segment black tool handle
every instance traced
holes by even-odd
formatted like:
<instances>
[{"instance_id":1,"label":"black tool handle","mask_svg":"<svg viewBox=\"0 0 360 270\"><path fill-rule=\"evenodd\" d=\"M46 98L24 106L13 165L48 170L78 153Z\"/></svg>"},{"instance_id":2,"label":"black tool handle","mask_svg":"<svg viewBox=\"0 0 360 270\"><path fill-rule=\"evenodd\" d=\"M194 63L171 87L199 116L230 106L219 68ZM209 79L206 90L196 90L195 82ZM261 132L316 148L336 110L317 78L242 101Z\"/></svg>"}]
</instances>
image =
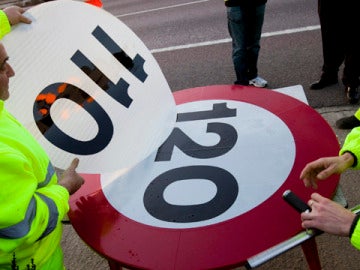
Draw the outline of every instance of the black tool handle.
<instances>
[{"instance_id":1,"label":"black tool handle","mask_svg":"<svg viewBox=\"0 0 360 270\"><path fill-rule=\"evenodd\" d=\"M311 208L301 199L290 190L286 190L283 194L283 199L288 203L296 210L300 213L307 211L311 211Z\"/></svg>"}]
</instances>

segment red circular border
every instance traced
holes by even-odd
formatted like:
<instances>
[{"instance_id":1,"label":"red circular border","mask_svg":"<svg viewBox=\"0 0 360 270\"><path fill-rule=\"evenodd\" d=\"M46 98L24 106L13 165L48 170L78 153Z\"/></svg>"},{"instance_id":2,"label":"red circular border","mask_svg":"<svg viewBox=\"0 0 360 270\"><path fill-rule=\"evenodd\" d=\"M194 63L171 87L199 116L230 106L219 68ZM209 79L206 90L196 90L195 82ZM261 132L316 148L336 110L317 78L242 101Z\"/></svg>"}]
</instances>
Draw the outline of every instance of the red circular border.
<instances>
[{"instance_id":1,"label":"red circular border","mask_svg":"<svg viewBox=\"0 0 360 270\"><path fill-rule=\"evenodd\" d=\"M296 155L293 168L284 184L267 200L250 211L232 219L216 224L203 227L187 229L172 229L162 228L145 225L130 219L120 213L111 206L101 190L100 175L84 175L86 182L84 186L71 197L69 217L73 226L81 238L96 251L107 258L117 261L123 266L131 268L162 269L204 269L242 266L248 258L289 238L302 230L298 213L283 201L282 195L285 190L290 189L306 201L314 190L305 188L299 177L301 171L305 164L320 157L337 155L339 150L339 143L332 129L324 119L313 109L299 100L271 90L229 85L215 85L178 91L174 93L176 104L205 100L236 100L260 106L276 115L288 126L294 137L296 148ZM317 192L327 197L332 197L338 184L339 176L334 176L319 186ZM262 162L258 161L259 170Z\"/></svg>"}]
</instances>

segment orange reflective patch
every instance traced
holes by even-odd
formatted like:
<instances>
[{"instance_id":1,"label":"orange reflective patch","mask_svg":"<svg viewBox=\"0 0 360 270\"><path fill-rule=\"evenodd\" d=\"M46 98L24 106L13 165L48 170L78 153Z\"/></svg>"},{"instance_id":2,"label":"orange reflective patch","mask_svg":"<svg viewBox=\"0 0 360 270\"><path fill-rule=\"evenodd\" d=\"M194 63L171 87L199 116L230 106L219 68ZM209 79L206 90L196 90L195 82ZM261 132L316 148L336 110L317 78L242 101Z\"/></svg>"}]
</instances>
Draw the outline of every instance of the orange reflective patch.
<instances>
[{"instance_id":1,"label":"orange reflective patch","mask_svg":"<svg viewBox=\"0 0 360 270\"><path fill-rule=\"evenodd\" d=\"M64 92L67 86L67 83L64 83L58 87L58 92L59 94Z\"/></svg>"},{"instance_id":2,"label":"orange reflective patch","mask_svg":"<svg viewBox=\"0 0 360 270\"><path fill-rule=\"evenodd\" d=\"M53 104L56 99L56 95L51 93L46 93L48 94L40 94L36 97L36 101L45 101L45 103L49 104Z\"/></svg>"},{"instance_id":3,"label":"orange reflective patch","mask_svg":"<svg viewBox=\"0 0 360 270\"><path fill-rule=\"evenodd\" d=\"M102 5L103 5L101 0L86 0L85 3L91 4L98 7L102 7Z\"/></svg>"},{"instance_id":4,"label":"orange reflective patch","mask_svg":"<svg viewBox=\"0 0 360 270\"><path fill-rule=\"evenodd\" d=\"M52 94L53 93L48 93L46 96L45 102L48 104L53 104L56 99L56 95Z\"/></svg>"},{"instance_id":5,"label":"orange reflective patch","mask_svg":"<svg viewBox=\"0 0 360 270\"><path fill-rule=\"evenodd\" d=\"M48 112L48 110L43 108L44 109L40 109L39 111L42 115L46 115Z\"/></svg>"},{"instance_id":6,"label":"orange reflective patch","mask_svg":"<svg viewBox=\"0 0 360 270\"><path fill-rule=\"evenodd\" d=\"M94 98L90 97L85 100L89 103L92 103L94 100Z\"/></svg>"},{"instance_id":7,"label":"orange reflective patch","mask_svg":"<svg viewBox=\"0 0 360 270\"><path fill-rule=\"evenodd\" d=\"M46 96L45 94L40 94L36 97L36 101L38 101L45 100Z\"/></svg>"}]
</instances>

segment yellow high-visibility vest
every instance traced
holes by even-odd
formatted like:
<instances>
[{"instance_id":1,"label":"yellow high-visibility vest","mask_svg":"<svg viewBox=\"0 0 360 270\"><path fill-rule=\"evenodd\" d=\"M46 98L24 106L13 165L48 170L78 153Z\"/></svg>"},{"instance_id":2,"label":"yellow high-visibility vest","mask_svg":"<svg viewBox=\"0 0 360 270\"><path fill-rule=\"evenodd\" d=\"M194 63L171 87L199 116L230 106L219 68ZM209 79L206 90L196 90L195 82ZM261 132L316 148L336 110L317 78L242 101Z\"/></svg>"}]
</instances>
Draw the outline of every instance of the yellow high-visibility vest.
<instances>
[{"instance_id":1,"label":"yellow high-visibility vest","mask_svg":"<svg viewBox=\"0 0 360 270\"><path fill-rule=\"evenodd\" d=\"M2 39L6 34L10 32L11 28L10 23L7 17L7 16L3 10L0 10L0 39Z\"/></svg>"},{"instance_id":2,"label":"yellow high-visibility vest","mask_svg":"<svg viewBox=\"0 0 360 270\"><path fill-rule=\"evenodd\" d=\"M339 153L341 155L346 152L350 152L353 153L356 158L355 163L352 168L357 170L360 169L360 160L357 160L360 155L360 127L355 127L357 128L352 129L350 133L346 136L344 143Z\"/></svg>"},{"instance_id":3,"label":"yellow high-visibility vest","mask_svg":"<svg viewBox=\"0 0 360 270\"><path fill-rule=\"evenodd\" d=\"M357 128L352 129L350 133L346 136L344 143L339 153L341 155L346 152L350 152L353 153L356 158L355 163L352 168L358 170L360 169L360 160L357 158L360 157L360 127L355 127ZM357 225L354 230L354 231L350 240L352 245L356 248L360 250L360 223L359 221ZM358 111L357 114L359 113Z\"/></svg>"},{"instance_id":4,"label":"yellow high-visibility vest","mask_svg":"<svg viewBox=\"0 0 360 270\"><path fill-rule=\"evenodd\" d=\"M350 240L351 244L357 249L360 250L360 223L359 221L355 228Z\"/></svg>"},{"instance_id":5,"label":"yellow high-visibility vest","mask_svg":"<svg viewBox=\"0 0 360 270\"><path fill-rule=\"evenodd\" d=\"M60 245L62 231L61 220L69 209L69 193L65 188L57 184L57 177L54 169L50 162L47 154L35 139L5 108L4 101L0 100L0 227L0 270L11 269L11 264L15 256L16 263L20 269L27 269L26 265L33 261L36 266L36 270L44 270L63 269L62 259L55 268L49 269L43 265L49 265L49 260L55 253Z\"/></svg>"}]
</instances>

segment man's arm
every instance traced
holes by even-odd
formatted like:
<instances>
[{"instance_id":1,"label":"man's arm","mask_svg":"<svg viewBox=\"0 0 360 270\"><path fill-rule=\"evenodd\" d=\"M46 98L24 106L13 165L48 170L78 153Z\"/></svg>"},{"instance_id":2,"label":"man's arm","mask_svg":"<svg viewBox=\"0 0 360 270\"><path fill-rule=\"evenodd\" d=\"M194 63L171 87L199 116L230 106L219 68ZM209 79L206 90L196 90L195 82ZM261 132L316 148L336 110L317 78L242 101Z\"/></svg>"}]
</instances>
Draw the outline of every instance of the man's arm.
<instances>
[{"instance_id":1,"label":"man's arm","mask_svg":"<svg viewBox=\"0 0 360 270\"><path fill-rule=\"evenodd\" d=\"M0 39L2 39L5 35L11 31L11 26L20 23L27 23L27 24L31 23L31 20L22 14L26 11L22 8L17 6L11 6L1 10L0 11Z\"/></svg>"}]
</instances>

